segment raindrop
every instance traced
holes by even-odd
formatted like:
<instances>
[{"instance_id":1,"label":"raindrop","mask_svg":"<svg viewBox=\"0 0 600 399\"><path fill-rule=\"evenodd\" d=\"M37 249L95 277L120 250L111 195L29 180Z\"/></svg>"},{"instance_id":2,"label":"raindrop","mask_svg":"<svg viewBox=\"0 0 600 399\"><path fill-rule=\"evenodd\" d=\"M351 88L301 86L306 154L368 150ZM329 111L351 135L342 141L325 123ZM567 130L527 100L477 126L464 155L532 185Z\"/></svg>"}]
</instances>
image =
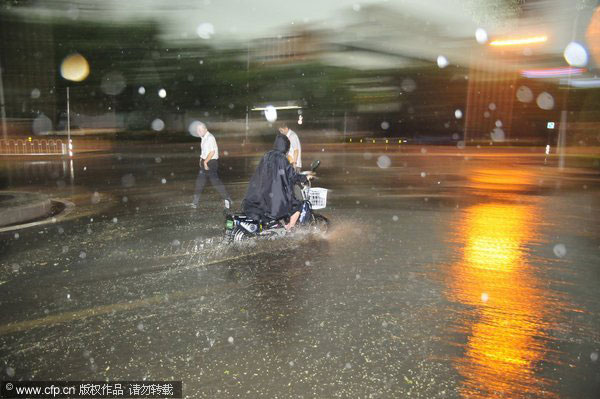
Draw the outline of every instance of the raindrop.
<instances>
[{"instance_id":1,"label":"raindrop","mask_svg":"<svg viewBox=\"0 0 600 399\"><path fill-rule=\"evenodd\" d=\"M503 126L502 121L500 120L496 120L495 125L495 126L499 128Z\"/></svg>"},{"instance_id":2,"label":"raindrop","mask_svg":"<svg viewBox=\"0 0 600 399\"><path fill-rule=\"evenodd\" d=\"M63 254L68 252L68 246L63 246L62 248L62 252Z\"/></svg>"},{"instance_id":3,"label":"raindrop","mask_svg":"<svg viewBox=\"0 0 600 399\"><path fill-rule=\"evenodd\" d=\"M482 28L478 28L475 33L475 35L476 39L479 44L483 44L487 42L488 38L488 35L486 31Z\"/></svg>"},{"instance_id":4,"label":"raindrop","mask_svg":"<svg viewBox=\"0 0 600 399\"><path fill-rule=\"evenodd\" d=\"M145 87L144 86L140 86L138 89L138 92L140 95L144 95L146 91Z\"/></svg>"},{"instance_id":5,"label":"raindrop","mask_svg":"<svg viewBox=\"0 0 600 399\"><path fill-rule=\"evenodd\" d=\"M162 159L159 157L155 157L155 163L159 164L160 163L162 162Z\"/></svg>"},{"instance_id":6,"label":"raindrop","mask_svg":"<svg viewBox=\"0 0 600 399\"><path fill-rule=\"evenodd\" d=\"M534 100L533 99L533 93L529 87L525 86L521 86L517 89L516 96L518 100L519 101L525 103L529 103Z\"/></svg>"},{"instance_id":7,"label":"raindrop","mask_svg":"<svg viewBox=\"0 0 600 399\"><path fill-rule=\"evenodd\" d=\"M294 362L292 361L290 361L289 364L290 367L293 367L294 366Z\"/></svg>"},{"instance_id":8,"label":"raindrop","mask_svg":"<svg viewBox=\"0 0 600 399\"><path fill-rule=\"evenodd\" d=\"M122 202L124 203L127 203L128 202L128 198L129 197L125 196L122 198Z\"/></svg>"},{"instance_id":9,"label":"raindrop","mask_svg":"<svg viewBox=\"0 0 600 399\"><path fill-rule=\"evenodd\" d=\"M79 8L78 8L75 6L71 5L68 10L67 13L68 17L72 20L77 20L79 17Z\"/></svg>"},{"instance_id":10,"label":"raindrop","mask_svg":"<svg viewBox=\"0 0 600 399\"><path fill-rule=\"evenodd\" d=\"M464 140L461 140L457 142L457 148L462 149L466 148L465 147L465 143Z\"/></svg>"},{"instance_id":11,"label":"raindrop","mask_svg":"<svg viewBox=\"0 0 600 399\"><path fill-rule=\"evenodd\" d=\"M407 78L402 81L401 86L402 90L409 93L415 90L416 88L416 84L414 80L410 78Z\"/></svg>"},{"instance_id":12,"label":"raindrop","mask_svg":"<svg viewBox=\"0 0 600 399\"><path fill-rule=\"evenodd\" d=\"M167 93L165 89L161 88L158 92L159 97L164 98L167 96Z\"/></svg>"},{"instance_id":13,"label":"raindrop","mask_svg":"<svg viewBox=\"0 0 600 399\"><path fill-rule=\"evenodd\" d=\"M599 356L598 352L593 352L590 354L590 358L592 362L596 362L598 360Z\"/></svg>"},{"instance_id":14,"label":"raindrop","mask_svg":"<svg viewBox=\"0 0 600 399\"><path fill-rule=\"evenodd\" d=\"M157 118L158 119L153 120L151 124L152 129L155 131L161 131L164 129L165 125L165 124L162 120Z\"/></svg>"},{"instance_id":15,"label":"raindrop","mask_svg":"<svg viewBox=\"0 0 600 399\"><path fill-rule=\"evenodd\" d=\"M166 184L166 182L167 182L165 178L162 178L161 181L162 184Z\"/></svg>"},{"instance_id":16,"label":"raindrop","mask_svg":"<svg viewBox=\"0 0 600 399\"><path fill-rule=\"evenodd\" d=\"M449 63L447 59L443 55L439 55L437 58L437 64L439 68L445 68Z\"/></svg>"},{"instance_id":17,"label":"raindrop","mask_svg":"<svg viewBox=\"0 0 600 399\"><path fill-rule=\"evenodd\" d=\"M228 339L228 342L231 344L233 344L234 340L234 338L230 336Z\"/></svg>"},{"instance_id":18,"label":"raindrop","mask_svg":"<svg viewBox=\"0 0 600 399\"><path fill-rule=\"evenodd\" d=\"M19 272L20 266L17 264L13 264L12 266L12 270L14 273L18 273Z\"/></svg>"},{"instance_id":19,"label":"raindrop","mask_svg":"<svg viewBox=\"0 0 600 399\"><path fill-rule=\"evenodd\" d=\"M36 99L40 97L41 93L39 89L36 88L31 91L31 97L32 99Z\"/></svg>"},{"instance_id":20,"label":"raindrop","mask_svg":"<svg viewBox=\"0 0 600 399\"><path fill-rule=\"evenodd\" d=\"M489 118L491 114L490 113L489 111L485 111L483 115L484 115L485 118Z\"/></svg>"},{"instance_id":21,"label":"raindrop","mask_svg":"<svg viewBox=\"0 0 600 399\"><path fill-rule=\"evenodd\" d=\"M489 295L485 292L481 294L481 298L482 302L487 302L489 298Z\"/></svg>"},{"instance_id":22,"label":"raindrop","mask_svg":"<svg viewBox=\"0 0 600 399\"><path fill-rule=\"evenodd\" d=\"M554 99L552 95L546 92L541 92L538 96L536 100L537 105L542 109L546 110L550 110L554 108Z\"/></svg>"},{"instance_id":23,"label":"raindrop","mask_svg":"<svg viewBox=\"0 0 600 399\"><path fill-rule=\"evenodd\" d=\"M202 23L197 27L196 31L197 35L202 39L207 40L211 38L211 36L215 34L215 30L213 25L210 23Z\"/></svg>"},{"instance_id":24,"label":"raindrop","mask_svg":"<svg viewBox=\"0 0 600 399\"><path fill-rule=\"evenodd\" d=\"M116 71L113 71L106 74L103 78L101 84L101 88L103 92L109 95L113 95L114 96L119 94L126 88L126 83L125 79L121 73Z\"/></svg>"},{"instance_id":25,"label":"raindrop","mask_svg":"<svg viewBox=\"0 0 600 399\"><path fill-rule=\"evenodd\" d=\"M305 261L305 266L310 266L311 264L311 262L309 261Z\"/></svg>"},{"instance_id":26,"label":"raindrop","mask_svg":"<svg viewBox=\"0 0 600 399\"><path fill-rule=\"evenodd\" d=\"M144 326L142 322L141 322L137 325L137 329L140 331L144 331Z\"/></svg>"},{"instance_id":27,"label":"raindrop","mask_svg":"<svg viewBox=\"0 0 600 399\"><path fill-rule=\"evenodd\" d=\"M553 251L556 256L560 258L564 257L566 255L567 249L566 251L566 246L563 244L557 244L553 247Z\"/></svg>"},{"instance_id":28,"label":"raindrop","mask_svg":"<svg viewBox=\"0 0 600 399\"><path fill-rule=\"evenodd\" d=\"M19 233L15 233L14 236L15 239L19 239L20 235Z\"/></svg>"},{"instance_id":29,"label":"raindrop","mask_svg":"<svg viewBox=\"0 0 600 399\"><path fill-rule=\"evenodd\" d=\"M385 130L387 130L389 127L389 123L387 121L383 121L381 124L381 128Z\"/></svg>"},{"instance_id":30,"label":"raindrop","mask_svg":"<svg viewBox=\"0 0 600 399\"><path fill-rule=\"evenodd\" d=\"M399 219L397 215L393 215L392 220L395 222L397 222Z\"/></svg>"},{"instance_id":31,"label":"raindrop","mask_svg":"<svg viewBox=\"0 0 600 399\"><path fill-rule=\"evenodd\" d=\"M14 377L15 375L15 369L12 367L7 367L6 370L6 374L10 377Z\"/></svg>"},{"instance_id":32,"label":"raindrop","mask_svg":"<svg viewBox=\"0 0 600 399\"><path fill-rule=\"evenodd\" d=\"M177 247L181 245L180 241L176 239L172 241L171 245Z\"/></svg>"},{"instance_id":33,"label":"raindrop","mask_svg":"<svg viewBox=\"0 0 600 399\"><path fill-rule=\"evenodd\" d=\"M66 298L70 300L71 298L70 294L67 294Z\"/></svg>"},{"instance_id":34,"label":"raindrop","mask_svg":"<svg viewBox=\"0 0 600 399\"><path fill-rule=\"evenodd\" d=\"M452 135L452 139L454 140L458 140L460 137L461 136L457 133L453 133Z\"/></svg>"},{"instance_id":35,"label":"raindrop","mask_svg":"<svg viewBox=\"0 0 600 399\"><path fill-rule=\"evenodd\" d=\"M386 328L388 325L389 324L385 321L382 322L382 327Z\"/></svg>"},{"instance_id":36,"label":"raindrop","mask_svg":"<svg viewBox=\"0 0 600 399\"><path fill-rule=\"evenodd\" d=\"M112 222L116 224L118 222L118 218L116 217L115 216L112 220Z\"/></svg>"},{"instance_id":37,"label":"raindrop","mask_svg":"<svg viewBox=\"0 0 600 399\"><path fill-rule=\"evenodd\" d=\"M461 119L463 115L462 111L460 109L456 109L454 114L456 119Z\"/></svg>"},{"instance_id":38,"label":"raindrop","mask_svg":"<svg viewBox=\"0 0 600 399\"><path fill-rule=\"evenodd\" d=\"M427 153L427 149L423 147L420 149L420 151L422 154L426 154Z\"/></svg>"},{"instance_id":39,"label":"raindrop","mask_svg":"<svg viewBox=\"0 0 600 399\"><path fill-rule=\"evenodd\" d=\"M46 115L42 113L34 119L32 127L33 131L36 135L39 134L44 134L50 132L52 129L52 122Z\"/></svg>"},{"instance_id":40,"label":"raindrop","mask_svg":"<svg viewBox=\"0 0 600 399\"><path fill-rule=\"evenodd\" d=\"M89 74L89 65L86 59L81 55L77 53L69 55L65 58L61 64L60 71L62 77L68 80L79 82L87 78Z\"/></svg>"},{"instance_id":41,"label":"raindrop","mask_svg":"<svg viewBox=\"0 0 600 399\"><path fill-rule=\"evenodd\" d=\"M86 252L82 251L81 251L79 255L79 256L81 259L85 259L87 255Z\"/></svg>"},{"instance_id":42,"label":"raindrop","mask_svg":"<svg viewBox=\"0 0 600 399\"><path fill-rule=\"evenodd\" d=\"M101 200L100 195L98 192L94 192L91 198L92 205L93 204L98 204L100 201Z\"/></svg>"},{"instance_id":43,"label":"raindrop","mask_svg":"<svg viewBox=\"0 0 600 399\"><path fill-rule=\"evenodd\" d=\"M355 277L356 280L359 280L360 278L360 274L356 274Z\"/></svg>"},{"instance_id":44,"label":"raindrop","mask_svg":"<svg viewBox=\"0 0 600 399\"><path fill-rule=\"evenodd\" d=\"M378 157L377 162L378 167L383 169L386 168L390 167L391 163L391 161L389 157L385 155L382 155Z\"/></svg>"},{"instance_id":45,"label":"raindrop","mask_svg":"<svg viewBox=\"0 0 600 399\"><path fill-rule=\"evenodd\" d=\"M346 363L345 365L345 369L351 369L351 367L352 367L350 363Z\"/></svg>"},{"instance_id":46,"label":"raindrop","mask_svg":"<svg viewBox=\"0 0 600 399\"><path fill-rule=\"evenodd\" d=\"M135 178L133 174L130 173L123 176L122 175L121 182L122 186L127 188L135 186L136 180L135 182Z\"/></svg>"},{"instance_id":47,"label":"raindrop","mask_svg":"<svg viewBox=\"0 0 600 399\"><path fill-rule=\"evenodd\" d=\"M492 141L497 142L501 142L505 141L505 133L502 128L496 127L498 128L494 128L490 134Z\"/></svg>"},{"instance_id":48,"label":"raindrop","mask_svg":"<svg viewBox=\"0 0 600 399\"><path fill-rule=\"evenodd\" d=\"M576 42L571 42L566 47L563 54L565 59L571 66L578 67L582 67L587 65L588 59L588 55L586 49L580 44Z\"/></svg>"},{"instance_id":49,"label":"raindrop","mask_svg":"<svg viewBox=\"0 0 600 399\"><path fill-rule=\"evenodd\" d=\"M424 178L427 176L427 173L425 172L421 172L420 175L423 179Z\"/></svg>"},{"instance_id":50,"label":"raindrop","mask_svg":"<svg viewBox=\"0 0 600 399\"><path fill-rule=\"evenodd\" d=\"M64 228L60 227L59 226L57 230L59 234L63 234L64 232Z\"/></svg>"},{"instance_id":51,"label":"raindrop","mask_svg":"<svg viewBox=\"0 0 600 399\"><path fill-rule=\"evenodd\" d=\"M489 109L493 111L496 110L496 104L494 103L490 103L488 106Z\"/></svg>"},{"instance_id":52,"label":"raindrop","mask_svg":"<svg viewBox=\"0 0 600 399\"><path fill-rule=\"evenodd\" d=\"M234 109L235 105L232 103L231 103L228 105L229 109Z\"/></svg>"}]
</instances>

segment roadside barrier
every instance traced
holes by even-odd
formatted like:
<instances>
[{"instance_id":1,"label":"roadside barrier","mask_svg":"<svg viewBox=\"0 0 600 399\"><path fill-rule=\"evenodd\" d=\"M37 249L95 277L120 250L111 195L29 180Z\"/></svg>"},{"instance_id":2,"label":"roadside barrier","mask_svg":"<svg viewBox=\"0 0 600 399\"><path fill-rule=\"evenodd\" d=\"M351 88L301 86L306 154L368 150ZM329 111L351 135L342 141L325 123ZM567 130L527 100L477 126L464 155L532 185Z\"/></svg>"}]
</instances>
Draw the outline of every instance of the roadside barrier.
<instances>
[{"instance_id":1,"label":"roadside barrier","mask_svg":"<svg viewBox=\"0 0 600 399\"><path fill-rule=\"evenodd\" d=\"M33 140L11 139L6 140L0 140L0 155L41 155L45 156L52 155L60 155L62 156L67 155L68 151L67 145L60 140L51 139Z\"/></svg>"}]
</instances>

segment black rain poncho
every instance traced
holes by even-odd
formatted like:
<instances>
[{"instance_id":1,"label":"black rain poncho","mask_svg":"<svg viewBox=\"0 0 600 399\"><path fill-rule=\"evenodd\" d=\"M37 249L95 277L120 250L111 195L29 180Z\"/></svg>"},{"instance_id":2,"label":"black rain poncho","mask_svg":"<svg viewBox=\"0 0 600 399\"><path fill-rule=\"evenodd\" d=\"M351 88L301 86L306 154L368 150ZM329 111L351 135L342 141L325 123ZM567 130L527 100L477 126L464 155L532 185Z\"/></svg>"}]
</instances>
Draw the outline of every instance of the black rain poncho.
<instances>
[{"instance_id":1,"label":"black rain poncho","mask_svg":"<svg viewBox=\"0 0 600 399\"><path fill-rule=\"evenodd\" d=\"M242 204L243 212L251 218L259 220L277 220L291 216L295 211L300 210L301 202L294 195L294 185L300 182L306 182L307 177L296 172L286 156L290 146L290 140L282 134L277 134L274 145L274 149L264 155L250 181L248 190Z\"/></svg>"}]
</instances>

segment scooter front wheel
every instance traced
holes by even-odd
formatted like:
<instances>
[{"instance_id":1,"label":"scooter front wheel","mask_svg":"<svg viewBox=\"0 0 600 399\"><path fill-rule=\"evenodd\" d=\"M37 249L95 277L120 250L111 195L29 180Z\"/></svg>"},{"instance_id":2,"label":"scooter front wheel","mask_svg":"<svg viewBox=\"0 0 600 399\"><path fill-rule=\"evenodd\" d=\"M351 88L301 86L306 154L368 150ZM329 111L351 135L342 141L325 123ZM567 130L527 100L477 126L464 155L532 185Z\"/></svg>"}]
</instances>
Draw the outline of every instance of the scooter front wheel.
<instances>
[{"instance_id":1,"label":"scooter front wheel","mask_svg":"<svg viewBox=\"0 0 600 399\"><path fill-rule=\"evenodd\" d=\"M330 223L328 219L322 215L313 213L311 220L309 224L315 231L315 232L326 233L329 227Z\"/></svg>"}]
</instances>

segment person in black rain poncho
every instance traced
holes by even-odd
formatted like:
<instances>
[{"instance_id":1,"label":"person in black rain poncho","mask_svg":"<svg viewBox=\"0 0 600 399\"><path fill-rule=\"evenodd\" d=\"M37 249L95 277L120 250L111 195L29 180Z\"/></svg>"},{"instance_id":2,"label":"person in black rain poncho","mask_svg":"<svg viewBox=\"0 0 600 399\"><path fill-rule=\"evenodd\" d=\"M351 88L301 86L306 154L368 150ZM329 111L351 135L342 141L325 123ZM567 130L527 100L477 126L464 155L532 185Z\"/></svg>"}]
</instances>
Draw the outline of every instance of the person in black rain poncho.
<instances>
[{"instance_id":1,"label":"person in black rain poncho","mask_svg":"<svg viewBox=\"0 0 600 399\"><path fill-rule=\"evenodd\" d=\"M286 230L293 228L299 217L302 203L294 195L294 184L307 182L307 176L297 173L286 157L290 147L290 141L285 135L277 134L274 145L274 149L264 155L250 181L248 190L242 204L243 211L250 217L259 220L277 220L289 218L289 222L285 226Z\"/></svg>"}]
</instances>

